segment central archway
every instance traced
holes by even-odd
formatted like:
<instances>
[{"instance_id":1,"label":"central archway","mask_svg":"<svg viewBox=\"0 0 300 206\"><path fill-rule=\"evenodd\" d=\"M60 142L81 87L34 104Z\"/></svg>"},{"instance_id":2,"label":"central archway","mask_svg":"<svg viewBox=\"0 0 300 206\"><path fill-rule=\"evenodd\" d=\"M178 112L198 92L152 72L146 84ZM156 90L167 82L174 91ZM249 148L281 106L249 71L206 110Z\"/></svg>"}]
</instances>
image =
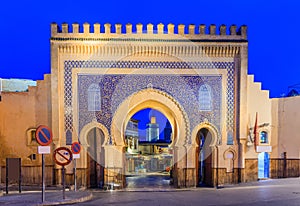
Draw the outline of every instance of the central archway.
<instances>
[{"instance_id":1,"label":"central archway","mask_svg":"<svg viewBox=\"0 0 300 206\"><path fill-rule=\"evenodd\" d=\"M125 172L126 178L127 188L168 188L173 182L171 177L172 173L171 169L173 166L173 151L170 147L173 137L172 127L168 119L160 112L149 107L149 108L141 110L136 113L132 116L127 124L125 133L126 145L126 168Z\"/></svg>"},{"instance_id":2,"label":"central archway","mask_svg":"<svg viewBox=\"0 0 300 206\"><path fill-rule=\"evenodd\" d=\"M118 108L113 117L111 132L113 144L111 147L111 149L114 155L114 159L117 159L121 161L116 161L110 166L112 166L125 174L125 167L126 163L125 158L125 134L126 126L128 122L133 115L139 111L150 107L162 113L169 121L173 130L172 141L170 146L173 150L173 164L174 175L173 175L175 187L180 187L180 183L185 184L178 180L182 177L177 176L177 170L186 168L186 153L187 153L185 145L188 140L189 134L189 121L186 114L184 110L181 106L176 100L166 93L156 89L149 88L138 92L132 95L125 100L123 102Z\"/></svg>"}]
</instances>

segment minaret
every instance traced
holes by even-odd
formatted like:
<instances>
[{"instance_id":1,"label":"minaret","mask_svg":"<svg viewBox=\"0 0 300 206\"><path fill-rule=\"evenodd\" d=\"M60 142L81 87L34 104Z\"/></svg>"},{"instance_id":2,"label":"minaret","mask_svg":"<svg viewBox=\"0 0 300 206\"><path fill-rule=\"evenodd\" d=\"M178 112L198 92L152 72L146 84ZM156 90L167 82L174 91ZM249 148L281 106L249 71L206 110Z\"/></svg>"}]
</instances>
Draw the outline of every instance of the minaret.
<instances>
[{"instance_id":1,"label":"minaret","mask_svg":"<svg viewBox=\"0 0 300 206\"><path fill-rule=\"evenodd\" d=\"M159 140L159 126L156 122L156 118L155 116L151 116L150 121L151 122L147 124L146 133L146 140L150 142L154 142Z\"/></svg>"}]
</instances>

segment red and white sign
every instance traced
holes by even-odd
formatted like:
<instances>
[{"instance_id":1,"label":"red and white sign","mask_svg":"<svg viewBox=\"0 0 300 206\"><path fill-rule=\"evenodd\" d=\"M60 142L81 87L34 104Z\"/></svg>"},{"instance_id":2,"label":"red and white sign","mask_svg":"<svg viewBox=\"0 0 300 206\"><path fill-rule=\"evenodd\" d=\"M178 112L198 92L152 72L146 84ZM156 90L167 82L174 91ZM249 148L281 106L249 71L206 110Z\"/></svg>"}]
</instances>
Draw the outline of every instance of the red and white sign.
<instances>
[{"instance_id":1,"label":"red and white sign","mask_svg":"<svg viewBox=\"0 0 300 206\"><path fill-rule=\"evenodd\" d=\"M38 143L42 146L49 146L47 145L51 144L52 140L52 132L50 128L46 126L42 125L38 127L36 131L36 139Z\"/></svg>"},{"instance_id":2,"label":"red and white sign","mask_svg":"<svg viewBox=\"0 0 300 206\"><path fill-rule=\"evenodd\" d=\"M72 142L71 149L74 155L75 154L79 154L81 149L81 146L79 142L74 142L73 144Z\"/></svg>"},{"instance_id":3,"label":"red and white sign","mask_svg":"<svg viewBox=\"0 0 300 206\"><path fill-rule=\"evenodd\" d=\"M55 162L59 165L64 166L69 164L72 160L73 156L71 150L66 147L60 147L55 150L54 151L53 157L54 157Z\"/></svg>"}]
</instances>

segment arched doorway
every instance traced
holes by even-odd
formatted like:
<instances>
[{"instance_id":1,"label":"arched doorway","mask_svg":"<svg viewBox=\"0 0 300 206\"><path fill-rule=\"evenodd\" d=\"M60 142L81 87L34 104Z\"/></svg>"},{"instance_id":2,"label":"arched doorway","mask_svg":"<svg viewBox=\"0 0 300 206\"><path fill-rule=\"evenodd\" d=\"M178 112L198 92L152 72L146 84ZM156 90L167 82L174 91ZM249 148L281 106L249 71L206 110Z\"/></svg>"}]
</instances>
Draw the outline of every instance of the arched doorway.
<instances>
[{"instance_id":1,"label":"arched doorway","mask_svg":"<svg viewBox=\"0 0 300 206\"><path fill-rule=\"evenodd\" d=\"M125 141L125 132L127 123L134 114L139 111L150 107L159 111L165 115L171 124L172 130L172 142L169 147L173 149L173 173L174 187L185 187L186 178L183 174L187 166L185 159L187 153L186 152L185 144L188 140L190 128L189 120L183 108L173 97L162 91L150 87L144 90L139 91L126 99L119 106L114 115L112 120L111 133L113 145L111 148L105 148L112 151L114 158L120 160L118 161L112 162L112 167L120 169L120 175L122 169L122 175L125 176L126 162L124 155L126 146ZM126 181L124 177L123 185L126 185Z\"/></svg>"},{"instance_id":2,"label":"arched doorway","mask_svg":"<svg viewBox=\"0 0 300 206\"><path fill-rule=\"evenodd\" d=\"M173 166L173 150L170 146L172 142L172 128L168 119L159 111L149 107L141 110L134 114L130 119L127 124L125 132L125 148L126 164L125 171L127 188L142 188L146 187L163 188L169 187L172 183L171 176L171 169Z\"/></svg>"},{"instance_id":3,"label":"arched doorway","mask_svg":"<svg viewBox=\"0 0 300 206\"><path fill-rule=\"evenodd\" d=\"M87 162L88 172L87 179L88 179L87 183L88 187L93 188L103 188L104 182L104 166L105 168L104 159L104 150L103 145L105 138L104 134L100 128L94 127L87 134L87 139L86 137L87 145Z\"/></svg>"},{"instance_id":4,"label":"arched doorway","mask_svg":"<svg viewBox=\"0 0 300 206\"><path fill-rule=\"evenodd\" d=\"M263 152L258 154L258 178L261 179L269 178L269 154L267 152Z\"/></svg>"},{"instance_id":5,"label":"arched doorway","mask_svg":"<svg viewBox=\"0 0 300 206\"><path fill-rule=\"evenodd\" d=\"M197 186L213 186L212 175L212 150L210 146L212 144L213 136L212 138L212 134L207 128L203 128L199 130L199 131L196 138L196 143L197 141L198 146L196 154L197 172Z\"/></svg>"}]
</instances>

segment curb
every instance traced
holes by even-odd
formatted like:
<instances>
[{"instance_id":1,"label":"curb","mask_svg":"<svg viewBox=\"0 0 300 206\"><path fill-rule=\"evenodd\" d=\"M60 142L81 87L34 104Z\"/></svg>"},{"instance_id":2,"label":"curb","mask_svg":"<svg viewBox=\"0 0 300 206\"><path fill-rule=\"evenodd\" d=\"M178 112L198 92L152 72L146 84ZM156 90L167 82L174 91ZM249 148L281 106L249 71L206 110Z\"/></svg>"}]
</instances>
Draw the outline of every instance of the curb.
<instances>
[{"instance_id":1,"label":"curb","mask_svg":"<svg viewBox=\"0 0 300 206\"><path fill-rule=\"evenodd\" d=\"M88 195L87 196L75 199L67 199L62 201L54 202L47 202L47 201L43 203L39 204L36 205L39 206L47 206L56 205L71 204L84 202L92 199L93 198L93 194L92 193Z\"/></svg>"}]
</instances>

